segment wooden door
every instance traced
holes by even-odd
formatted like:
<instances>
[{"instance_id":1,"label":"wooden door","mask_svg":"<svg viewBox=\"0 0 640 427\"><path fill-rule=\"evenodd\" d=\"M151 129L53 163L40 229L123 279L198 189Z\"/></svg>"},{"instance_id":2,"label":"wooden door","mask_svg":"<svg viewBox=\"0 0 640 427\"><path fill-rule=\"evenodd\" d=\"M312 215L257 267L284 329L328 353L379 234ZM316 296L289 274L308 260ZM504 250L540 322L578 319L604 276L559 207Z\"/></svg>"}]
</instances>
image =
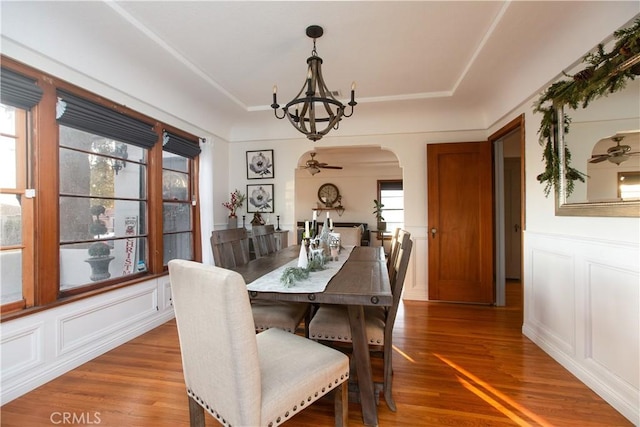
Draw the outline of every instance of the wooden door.
<instances>
[{"instance_id":1,"label":"wooden door","mask_svg":"<svg viewBox=\"0 0 640 427\"><path fill-rule=\"evenodd\" d=\"M504 165L505 221L505 275L507 279L521 279L521 244L522 238L521 215L521 163L520 158L504 158Z\"/></svg>"},{"instance_id":2,"label":"wooden door","mask_svg":"<svg viewBox=\"0 0 640 427\"><path fill-rule=\"evenodd\" d=\"M490 304L495 302L494 265L492 158L491 142L480 142L427 145L428 199L428 255L429 299L433 300Z\"/></svg>"}]
</instances>

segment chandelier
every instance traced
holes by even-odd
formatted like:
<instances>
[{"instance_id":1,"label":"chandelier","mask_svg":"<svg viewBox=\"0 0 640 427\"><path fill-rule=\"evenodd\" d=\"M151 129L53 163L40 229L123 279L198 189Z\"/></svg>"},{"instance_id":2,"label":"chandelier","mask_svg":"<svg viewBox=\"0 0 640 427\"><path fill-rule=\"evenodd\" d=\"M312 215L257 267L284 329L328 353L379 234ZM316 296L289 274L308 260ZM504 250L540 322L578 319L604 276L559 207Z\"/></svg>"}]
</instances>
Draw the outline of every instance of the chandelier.
<instances>
[{"instance_id":1,"label":"chandelier","mask_svg":"<svg viewBox=\"0 0 640 427\"><path fill-rule=\"evenodd\" d=\"M271 106L274 110L274 114L277 119L282 119L286 116L294 127L312 141L317 141L329 132L332 128L337 129L343 117L350 117L353 113L353 108L357 103L354 98L355 88L355 81L351 87L351 98L348 104L351 108L350 114L345 114L345 105L338 101L327 87L323 79L321 69L322 59L317 55L316 46L316 39L323 35L323 28L314 24L306 29L307 36L313 39L313 45L312 56L307 59L308 69L305 81L301 89L293 100L287 103L282 109L282 116L277 115L280 106L277 102L277 86L273 86L273 102Z\"/></svg>"}]
</instances>

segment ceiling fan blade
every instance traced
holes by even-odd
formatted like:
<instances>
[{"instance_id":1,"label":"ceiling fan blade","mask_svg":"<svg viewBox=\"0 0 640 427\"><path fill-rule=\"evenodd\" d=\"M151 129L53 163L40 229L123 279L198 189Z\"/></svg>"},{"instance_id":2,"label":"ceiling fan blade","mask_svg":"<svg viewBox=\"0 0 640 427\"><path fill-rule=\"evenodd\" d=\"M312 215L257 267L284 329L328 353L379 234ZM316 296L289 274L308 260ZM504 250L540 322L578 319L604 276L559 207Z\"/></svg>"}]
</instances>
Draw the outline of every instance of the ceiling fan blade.
<instances>
[{"instance_id":1,"label":"ceiling fan blade","mask_svg":"<svg viewBox=\"0 0 640 427\"><path fill-rule=\"evenodd\" d=\"M328 169L343 169L343 167L337 166L331 166L327 165L323 166L321 165L318 167Z\"/></svg>"},{"instance_id":2,"label":"ceiling fan blade","mask_svg":"<svg viewBox=\"0 0 640 427\"><path fill-rule=\"evenodd\" d=\"M600 155L598 156L594 156L590 159L587 161L590 163L599 163L604 161L608 159L610 157L607 155Z\"/></svg>"}]
</instances>

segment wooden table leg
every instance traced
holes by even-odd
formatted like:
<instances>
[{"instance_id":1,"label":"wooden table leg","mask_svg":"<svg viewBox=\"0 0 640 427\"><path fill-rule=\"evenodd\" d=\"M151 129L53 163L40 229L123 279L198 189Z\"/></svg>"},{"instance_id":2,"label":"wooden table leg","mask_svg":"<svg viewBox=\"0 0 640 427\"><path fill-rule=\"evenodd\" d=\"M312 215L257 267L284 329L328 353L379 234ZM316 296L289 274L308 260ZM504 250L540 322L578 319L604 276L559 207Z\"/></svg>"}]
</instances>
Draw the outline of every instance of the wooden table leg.
<instances>
[{"instance_id":1,"label":"wooden table leg","mask_svg":"<svg viewBox=\"0 0 640 427\"><path fill-rule=\"evenodd\" d=\"M352 336L353 354L355 360L363 419L364 424L370 426L378 426L377 408L375 398L371 364L364 319L364 310L362 306L357 306L349 305L348 310L350 326Z\"/></svg>"}]
</instances>

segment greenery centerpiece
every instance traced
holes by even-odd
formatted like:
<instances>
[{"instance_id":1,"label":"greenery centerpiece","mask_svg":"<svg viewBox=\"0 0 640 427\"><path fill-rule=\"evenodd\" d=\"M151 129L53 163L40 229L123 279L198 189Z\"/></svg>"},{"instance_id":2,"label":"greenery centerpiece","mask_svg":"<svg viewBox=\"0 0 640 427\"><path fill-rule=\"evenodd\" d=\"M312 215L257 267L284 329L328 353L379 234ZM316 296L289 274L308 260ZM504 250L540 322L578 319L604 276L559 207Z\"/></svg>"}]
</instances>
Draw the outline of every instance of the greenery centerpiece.
<instances>
[{"instance_id":1,"label":"greenery centerpiece","mask_svg":"<svg viewBox=\"0 0 640 427\"><path fill-rule=\"evenodd\" d=\"M574 75L563 74L569 78L554 83L542 94L534 106L534 111L543 115L538 133L540 144L544 146L543 159L545 163L545 171L537 176L538 181L545 184L545 194L548 195L552 188L558 191L560 182L560 158L554 143L558 122L562 119L564 134L568 133L571 120L565 112L562 118L557 117L558 107L565 106L574 109L587 107L591 101L623 89L628 81L640 74L640 17L631 27L614 32L615 43L608 53L601 43L595 51L586 55L582 62L586 66ZM564 158L564 168L567 185L566 191L568 196L573 191L575 181L585 182L586 174L570 166L571 156L569 150L565 145Z\"/></svg>"}]
</instances>

